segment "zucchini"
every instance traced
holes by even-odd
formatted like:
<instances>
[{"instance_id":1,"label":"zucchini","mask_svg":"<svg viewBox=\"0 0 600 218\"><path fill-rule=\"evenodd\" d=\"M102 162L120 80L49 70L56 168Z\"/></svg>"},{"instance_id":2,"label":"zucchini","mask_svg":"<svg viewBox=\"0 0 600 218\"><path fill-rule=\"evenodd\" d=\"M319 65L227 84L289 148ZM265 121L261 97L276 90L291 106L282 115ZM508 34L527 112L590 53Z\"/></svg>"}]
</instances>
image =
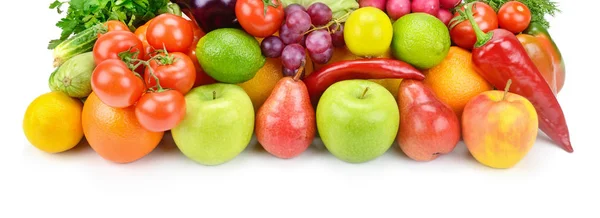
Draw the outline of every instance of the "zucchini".
<instances>
[{"instance_id":1,"label":"zucchini","mask_svg":"<svg viewBox=\"0 0 600 218\"><path fill-rule=\"evenodd\" d=\"M99 23L81 32L62 42L57 46L53 49L54 63L54 67L59 67L64 63L71 58L75 56L83 53L92 51L95 43L99 35L107 32L107 28L101 23Z\"/></svg>"}]
</instances>

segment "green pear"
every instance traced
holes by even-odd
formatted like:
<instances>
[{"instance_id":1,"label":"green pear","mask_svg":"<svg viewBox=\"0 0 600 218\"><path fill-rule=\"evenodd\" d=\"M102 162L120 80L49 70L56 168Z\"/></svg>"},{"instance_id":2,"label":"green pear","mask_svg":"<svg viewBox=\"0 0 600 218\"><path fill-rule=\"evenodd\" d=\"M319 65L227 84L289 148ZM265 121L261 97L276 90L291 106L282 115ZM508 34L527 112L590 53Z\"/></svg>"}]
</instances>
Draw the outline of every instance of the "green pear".
<instances>
[{"instance_id":1,"label":"green pear","mask_svg":"<svg viewBox=\"0 0 600 218\"><path fill-rule=\"evenodd\" d=\"M399 111L395 99L387 89L376 83L365 80L347 80L336 83L328 88L321 97L317 107L316 115L318 132L326 148L337 158L350 163L361 163L375 159L385 153L393 144L399 128Z\"/></svg>"},{"instance_id":2,"label":"green pear","mask_svg":"<svg viewBox=\"0 0 600 218\"><path fill-rule=\"evenodd\" d=\"M219 83L198 87L192 90L185 96L186 102L186 115L182 122L172 130L172 135L176 144L183 154L189 158L203 165L218 165L230 161L242 152L248 145L252 137L254 126L254 109L250 99L243 89L236 85Z\"/></svg>"}]
</instances>

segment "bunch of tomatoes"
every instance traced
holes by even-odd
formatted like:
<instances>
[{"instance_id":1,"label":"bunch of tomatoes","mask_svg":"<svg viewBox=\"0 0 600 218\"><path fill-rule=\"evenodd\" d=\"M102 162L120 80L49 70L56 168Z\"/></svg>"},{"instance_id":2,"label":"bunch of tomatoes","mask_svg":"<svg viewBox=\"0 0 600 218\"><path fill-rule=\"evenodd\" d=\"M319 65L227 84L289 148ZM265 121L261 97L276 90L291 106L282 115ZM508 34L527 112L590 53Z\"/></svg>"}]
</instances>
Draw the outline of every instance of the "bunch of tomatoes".
<instances>
[{"instance_id":1,"label":"bunch of tomatoes","mask_svg":"<svg viewBox=\"0 0 600 218\"><path fill-rule=\"evenodd\" d=\"M92 90L103 103L114 108L122 108L135 107L135 114L141 126L150 131L159 132L170 130L179 124L185 115L186 109L184 95L194 87L211 82L202 79L207 78L199 66L195 53L195 46L203 34L199 27L194 22L172 14L163 14L156 17L137 29L133 34L126 25L118 21L110 21L106 24L108 31L100 36L93 47L93 55L96 66L93 72L91 80Z\"/></svg>"},{"instance_id":2,"label":"bunch of tomatoes","mask_svg":"<svg viewBox=\"0 0 600 218\"><path fill-rule=\"evenodd\" d=\"M526 30L530 23L531 19L531 13L528 7L523 3L516 1L511 1L504 4L496 13L492 7L485 3L481 2L476 2L473 6L473 16L479 27L486 33L500 27L516 34ZM471 50L477 40L471 25L468 20L460 15L459 13L455 13L449 24L450 33L452 41L464 49Z\"/></svg>"}]
</instances>

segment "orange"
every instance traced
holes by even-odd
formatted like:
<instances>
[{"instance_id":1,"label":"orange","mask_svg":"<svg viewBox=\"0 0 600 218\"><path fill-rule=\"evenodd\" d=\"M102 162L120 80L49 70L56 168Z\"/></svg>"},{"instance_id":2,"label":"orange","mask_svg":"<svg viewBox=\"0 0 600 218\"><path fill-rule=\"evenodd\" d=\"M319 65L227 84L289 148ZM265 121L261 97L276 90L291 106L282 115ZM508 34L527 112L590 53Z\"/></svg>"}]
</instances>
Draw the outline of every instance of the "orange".
<instances>
[{"instance_id":1,"label":"orange","mask_svg":"<svg viewBox=\"0 0 600 218\"><path fill-rule=\"evenodd\" d=\"M471 53L468 51L452 45L448 54L442 62L434 67L425 71L424 73L426 77L424 81L425 85L431 88L440 100L450 106L460 119L461 119L463 110L468 101L482 92L494 89L489 83L476 72L472 64Z\"/></svg>"},{"instance_id":2,"label":"orange","mask_svg":"<svg viewBox=\"0 0 600 218\"><path fill-rule=\"evenodd\" d=\"M355 55L346 48L348 47L342 47L338 48L335 48L333 55L330 61L326 64L314 64L314 70L317 70L328 64L330 64L341 61L350 60L354 60L363 59L362 57ZM371 81L375 82L383 86L390 91L395 98L397 98L398 90L400 84L403 79L371 79ZM377 58L387 58L391 59L392 57L391 51L389 48L386 53Z\"/></svg>"},{"instance_id":3,"label":"orange","mask_svg":"<svg viewBox=\"0 0 600 218\"><path fill-rule=\"evenodd\" d=\"M101 102L93 92L87 99L83 107L82 117L83 131L86 138L92 148L103 158L118 163L127 163L135 161L149 154L159 143L163 136L164 132L152 132L145 129L140 125L136 118L133 106L122 109L113 108Z\"/></svg>"},{"instance_id":4,"label":"orange","mask_svg":"<svg viewBox=\"0 0 600 218\"><path fill-rule=\"evenodd\" d=\"M249 96L253 104L255 111L259 111L258 110L270 95L273 89L277 83L283 76L282 70L283 68L280 58L267 58L267 60L263 67L260 69L252 79L243 83L239 84Z\"/></svg>"}]
</instances>

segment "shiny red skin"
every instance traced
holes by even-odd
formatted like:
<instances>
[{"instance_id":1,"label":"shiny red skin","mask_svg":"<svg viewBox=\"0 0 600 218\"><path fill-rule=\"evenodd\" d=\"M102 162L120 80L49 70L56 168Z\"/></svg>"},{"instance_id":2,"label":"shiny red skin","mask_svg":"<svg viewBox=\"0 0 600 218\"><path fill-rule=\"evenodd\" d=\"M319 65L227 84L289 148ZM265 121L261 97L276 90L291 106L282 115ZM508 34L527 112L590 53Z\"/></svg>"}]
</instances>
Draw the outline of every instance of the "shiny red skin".
<instances>
[{"instance_id":1,"label":"shiny red skin","mask_svg":"<svg viewBox=\"0 0 600 218\"><path fill-rule=\"evenodd\" d=\"M196 71L193 62L187 54L176 52L167 54L174 60L171 64L163 64L155 60L150 61L150 66L154 73L158 78L162 87L166 89L174 89L185 95L187 93L191 90L196 79ZM149 88L156 86L156 82L155 78L151 76L149 68L146 68L144 76L144 80Z\"/></svg>"},{"instance_id":2,"label":"shiny red skin","mask_svg":"<svg viewBox=\"0 0 600 218\"><path fill-rule=\"evenodd\" d=\"M144 57L145 55L144 48L143 44L134 33L127 31L111 31L99 37L93 48L93 54L96 65L98 65L106 60L111 59L120 59L118 55L122 52L129 51L134 52L139 51L138 57Z\"/></svg>"},{"instance_id":3,"label":"shiny red skin","mask_svg":"<svg viewBox=\"0 0 600 218\"><path fill-rule=\"evenodd\" d=\"M127 66L123 61L116 59L110 59L99 64L94 70L92 74L91 81L92 90L104 104L116 108L125 108L135 104L142 95L145 89L145 86L142 79L135 75Z\"/></svg>"},{"instance_id":4,"label":"shiny red skin","mask_svg":"<svg viewBox=\"0 0 600 218\"><path fill-rule=\"evenodd\" d=\"M191 49L187 54L190 58L194 64L194 65L196 72L196 78L193 87L197 87L203 85L213 84L217 82L214 78L210 77L202 68L197 58L195 49Z\"/></svg>"},{"instance_id":5,"label":"shiny red skin","mask_svg":"<svg viewBox=\"0 0 600 218\"><path fill-rule=\"evenodd\" d=\"M499 10L498 13L498 22L500 27L507 30L517 34L525 30L529 26L531 19L531 13L528 7L524 4L520 2L516 1L506 2Z\"/></svg>"},{"instance_id":6,"label":"shiny red skin","mask_svg":"<svg viewBox=\"0 0 600 218\"><path fill-rule=\"evenodd\" d=\"M165 90L167 91L148 93L141 97L135 107L135 115L141 126L150 131L155 132L163 132L171 129L177 126L184 118L186 111L186 104L184 96L176 90Z\"/></svg>"},{"instance_id":7,"label":"shiny red skin","mask_svg":"<svg viewBox=\"0 0 600 218\"><path fill-rule=\"evenodd\" d=\"M261 0L237 0L235 8L235 12L239 22L246 32L255 37L264 38L272 35L278 31L284 19L285 15L282 3L278 0L272 0L273 5L274 3L278 7L271 6L267 6L266 13L265 15L264 2Z\"/></svg>"},{"instance_id":8,"label":"shiny red skin","mask_svg":"<svg viewBox=\"0 0 600 218\"><path fill-rule=\"evenodd\" d=\"M452 28L450 28L450 33L452 41L458 46L465 49L469 50L473 49L473 47L477 39L472 27L469 21L465 19ZM498 19L495 11L488 5L482 2L476 2L473 6L473 15L478 26L486 33L490 31L498 28ZM449 26L453 25L458 21L450 21ZM454 17L458 17L460 16L458 12L454 13Z\"/></svg>"},{"instance_id":9,"label":"shiny red skin","mask_svg":"<svg viewBox=\"0 0 600 218\"><path fill-rule=\"evenodd\" d=\"M473 64L480 75L498 89L503 89L506 85L509 79L513 81L509 91L527 98L534 105L539 118L539 125L540 129L567 151L573 152L568 129L562 109L555 95L523 47L518 39L513 33L503 29L491 30L492 38L484 44L473 48L472 55Z\"/></svg>"},{"instance_id":10,"label":"shiny red skin","mask_svg":"<svg viewBox=\"0 0 600 218\"><path fill-rule=\"evenodd\" d=\"M308 148L314 139L316 132L315 112L310 102L307 89L304 83L300 80L296 81L291 77L285 77L278 82L269 97L257 112L255 131L258 141L268 152L277 157L287 159L298 156Z\"/></svg>"},{"instance_id":11,"label":"shiny red skin","mask_svg":"<svg viewBox=\"0 0 600 218\"><path fill-rule=\"evenodd\" d=\"M397 138L399 146L409 158L419 161L428 161L433 160L443 154L450 153L456 146L460 139L461 133L459 120L457 116L449 106L443 103L435 96L431 90L420 81L410 80L403 80L400 85L398 94L399 102L400 119L399 132Z\"/></svg>"},{"instance_id":12,"label":"shiny red skin","mask_svg":"<svg viewBox=\"0 0 600 218\"><path fill-rule=\"evenodd\" d=\"M398 60L383 58L374 58L372 59L365 59L341 61L327 65L312 73L303 80L307 87L313 105L316 105L321 96L327 88L335 83L343 80L360 79L409 79L422 80L426 77L421 72L409 64Z\"/></svg>"},{"instance_id":13,"label":"shiny red skin","mask_svg":"<svg viewBox=\"0 0 600 218\"><path fill-rule=\"evenodd\" d=\"M190 22L183 17L171 14L162 14L152 19L152 20L148 25L146 32L146 38L150 46L155 49L165 49L170 52L187 52L194 40L194 29Z\"/></svg>"}]
</instances>

